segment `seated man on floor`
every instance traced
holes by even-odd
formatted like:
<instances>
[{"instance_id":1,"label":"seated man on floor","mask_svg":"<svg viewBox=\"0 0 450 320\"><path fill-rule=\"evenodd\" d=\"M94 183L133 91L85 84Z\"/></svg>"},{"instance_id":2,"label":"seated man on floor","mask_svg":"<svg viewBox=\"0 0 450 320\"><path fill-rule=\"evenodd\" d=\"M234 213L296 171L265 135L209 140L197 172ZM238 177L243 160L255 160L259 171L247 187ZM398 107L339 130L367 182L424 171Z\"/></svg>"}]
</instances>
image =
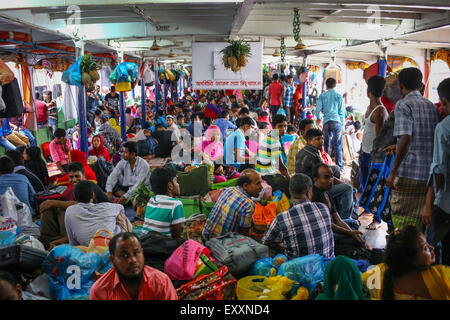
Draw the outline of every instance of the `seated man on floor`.
<instances>
[{"instance_id":1,"label":"seated man on floor","mask_svg":"<svg viewBox=\"0 0 450 320\"><path fill-rule=\"evenodd\" d=\"M143 159L137 155L137 143L132 141L124 142L123 149L123 158L115 167L113 171L106 181L106 190L109 201L114 203L114 196L119 197L118 203L124 205L130 198L143 182L148 184L150 169L149 164Z\"/></svg>"},{"instance_id":2,"label":"seated man on floor","mask_svg":"<svg viewBox=\"0 0 450 320\"><path fill-rule=\"evenodd\" d=\"M41 235L40 239L46 248L52 248L60 244L69 242L65 226L65 213L67 208L77 203L76 201L70 200L65 201L61 200L47 200L41 203L40 208ZM86 181L84 169L82 163L74 162L68 166L69 173L69 177L71 185L74 186L81 181ZM108 198L98 185L92 182L89 182L91 185L95 194L94 203L108 202Z\"/></svg>"},{"instance_id":3,"label":"seated man on floor","mask_svg":"<svg viewBox=\"0 0 450 320\"><path fill-rule=\"evenodd\" d=\"M309 129L306 135L307 145L298 152L296 158L295 173L302 173L307 175L313 180L313 167L323 162L323 159L321 155L321 151L323 146L323 134L321 130L317 129ZM340 181L340 171L338 166L331 166L334 176L332 189L327 192L336 202L337 211L342 219L347 219L351 217L353 209L353 190L351 186Z\"/></svg>"},{"instance_id":4,"label":"seated man on floor","mask_svg":"<svg viewBox=\"0 0 450 320\"><path fill-rule=\"evenodd\" d=\"M15 150L15 147L19 146L23 146L27 147L29 143L29 141L28 137L12 129L9 120L9 118L5 118L1 119L0 117L0 136L1 136L9 142L9 144L3 143L5 144L0 144L9 150ZM12 143L13 147L14 145L14 148L10 147ZM18 128L17 127L13 125L14 128Z\"/></svg>"},{"instance_id":5,"label":"seated man on floor","mask_svg":"<svg viewBox=\"0 0 450 320\"><path fill-rule=\"evenodd\" d=\"M255 209L255 204L251 197L258 197L262 189L262 179L259 173L252 169L247 169L243 171L238 179L238 185L235 187L227 188L220 196L210 213L207 220L202 234L202 238L205 243L208 240L225 234L229 232L236 232L240 234L248 236L250 232L253 214Z\"/></svg>"},{"instance_id":6,"label":"seated man on floor","mask_svg":"<svg viewBox=\"0 0 450 320\"><path fill-rule=\"evenodd\" d=\"M170 168L161 167L154 170L151 175L150 180L152 190L155 194L155 196L151 197L147 205L143 228L143 234L152 231L160 232L180 242L185 220L183 205L179 200L175 199L180 193L180 188L177 179L177 172Z\"/></svg>"},{"instance_id":7,"label":"seated man on floor","mask_svg":"<svg viewBox=\"0 0 450 320\"><path fill-rule=\"evenodd\" d=\"M291 146L288 153L287 158L287 167L290 175L295 175L295 167L296 157L297 153L307 145L306 138L306 134L309 130L314 128L314 120L310 119L303 119L299 124L298 137Z\"/></svg>"},{"instance_id":8,"label":"seated man on floor","mask_svg":"<svg viewBox=\"0 0 450 320\"><path fill-rule=\"evenodd\" d=\"M27 168L24 165L24 160L22 154L16 150L9 150L4 154L7 156L14 162L14 173L20 174L26 176L29 181L33 187L34 191L36 192L40 192L45 190L44 184L42 182L36 175Z\"/></svg>"},{"instance_id":9,"label":"seated man on floor","mask_svg":"<svg viewBox=\"0 0 450 320\"><path fill-rule=\"evenodd\" d=\"M360 247L364 245L364 242L360 236L362 232L358 231L359 225L358 220L348 219L342 220L338 213L337 213L334 199L327 192L332 188L334 179L332 169L326 164L322 163L317 165L313 169L313 175L314 183L312 191L312 202L319 202L325 204L328 208L331 214L332 222L332 229L334 234L335 244L335 252L338 252L337 246L343 243Z\"/></svg>"},{"instance_id":10,"label":"seated man on floor","mask_svg":"<svg viewBox=\"0 0 450 320\"><path fill-rule=\"evenodd\" d=\"M124 232L113 237L109 243L110 260L113 267L97 280L92 287L90 293L89 300L178 300L178 296L170 279L166 274L149 266L144 265L144 256L142 246L137 236L131 232Z\"/></svg>"},{"instance_id":11,"label":"seated man on floor","mask_svg":"<svg viewBox=\"0 0 450 320\"><path fill-rule=\"evenodd\" d=\"M14 164L13 160L6 156L0 158L0 194L4 194L10 186L16 196L20 201L24 203L30 208L30 211L33 215L35 204L35 191L28 179L23 174L14 173Z\"/></svg>"},{"instance_id":12,"label":"seated man on floor","mask_svg":"<svg viewBox=\"0 0 450 320\"><path fill-rule=\"evenodd\" d=\"M99 229L106 229L115 235L121 232L132 232L132 226L126 217L123 220L124 207L119 204L105 202L101 203L93 203L95 196L94 189L91 182L87 181L79 181L74 188L74 196L77 203L67 208L65 215L65 227L67 232L69 243L74 246L88 246L90 241ZM122 214L122 219L119 215Z\"/></svg>"},{"instance_id":13,"label":"seated man on floor","mask_svg":"<svg viewBox=\"0 0 450 320\"><path fill-rule=\"evenodd\" d=\"M49 146L51 158L61 172L68 172L69 153L72 148L70 140L66 138L66 131L61 128L57 128L54 133L54 139L51 141Z\"/></svg>"},{"instance_id":14,"label":"seated man on floor","mask_svg":"<svg viewBox=\"0 0 450 320\"><path fill-rule=\"evenodd\" d=\"M321 203L311 202L312 194L312 181L307 175L299 173L291 177L289 184L290 193L293 205L290 209L277 215L263 237L262 242L267 245L273 250L284 254L290 259L313 254L319 254L326 258L334 258L334 242L332 228L332 221L330 213L327 206Z\"/></svg>"}]
</instances>

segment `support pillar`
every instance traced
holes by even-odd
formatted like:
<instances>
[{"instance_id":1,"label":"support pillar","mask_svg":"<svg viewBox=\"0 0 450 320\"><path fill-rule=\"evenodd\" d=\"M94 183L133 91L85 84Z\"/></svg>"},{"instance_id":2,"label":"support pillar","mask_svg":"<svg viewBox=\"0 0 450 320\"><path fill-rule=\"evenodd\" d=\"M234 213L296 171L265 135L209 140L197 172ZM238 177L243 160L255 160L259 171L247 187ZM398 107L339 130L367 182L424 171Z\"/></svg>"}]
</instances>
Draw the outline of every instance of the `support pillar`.
<instances>
[{"instance_id":1,"label":"support pillar","mask_svg":"<svg viewBox=\"0 0 450 320\"><path fill-rule=\"evenodd\" d=\"M86 97L85 88L82 84L81 86L77 88L77 93L78 115L78 120L80 131L80 150L86 154L86 157L88 157L88 141L87 128L86 105ZM74 40L76 48L76 59L84 55L84 43L83 39L76 41Z\"/></svg>"},{"instance_id":2,"label":"support pillar","mask_svg":"<svg viewBox=\"0 0 450 320\"><path fill-rule=\"evenodd\" d=\"M127 140L126 131L126 124L125 105L124 92L120 92L119 94L120 100L120 118L121 136L123 142L125 142Z\"/></svg>"}]
</instances>

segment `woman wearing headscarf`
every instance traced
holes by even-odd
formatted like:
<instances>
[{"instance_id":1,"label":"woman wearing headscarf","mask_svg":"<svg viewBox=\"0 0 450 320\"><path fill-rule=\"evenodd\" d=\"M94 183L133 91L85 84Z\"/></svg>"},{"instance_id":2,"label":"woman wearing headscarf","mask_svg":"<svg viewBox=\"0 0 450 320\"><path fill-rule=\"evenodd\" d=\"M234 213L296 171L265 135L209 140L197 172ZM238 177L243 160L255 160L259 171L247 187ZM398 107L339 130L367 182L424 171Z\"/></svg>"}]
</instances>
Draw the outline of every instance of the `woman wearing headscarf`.
<instances>
[{"instance_id":1,"label":"woman wearing headscarf","mask_svg":"<svg viewBox=\"0 0 450 320\"><path fill-rule=\"evenodd\" d=\"M103 139L101 135L97 135L93 137L92 141L93 147L88 153L89 156L103 157L107 162L110 162L110 155L108 150L104 146L104 144Z\"/></svg>"}]
</instances>

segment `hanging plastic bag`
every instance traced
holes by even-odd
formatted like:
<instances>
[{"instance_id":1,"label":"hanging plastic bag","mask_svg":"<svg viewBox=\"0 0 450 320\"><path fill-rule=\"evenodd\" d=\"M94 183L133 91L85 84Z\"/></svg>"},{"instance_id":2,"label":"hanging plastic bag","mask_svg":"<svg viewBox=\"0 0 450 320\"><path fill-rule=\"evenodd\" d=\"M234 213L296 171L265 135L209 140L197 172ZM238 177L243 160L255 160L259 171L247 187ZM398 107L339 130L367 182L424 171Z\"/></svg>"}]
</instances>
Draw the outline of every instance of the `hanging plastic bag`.
<instances>
[{"instance_id":1,"label":"hanging plastic bag","mask_svg":"<svg viewBox=\"0 0 450 320\"><path fill-rule=\"evenodd\" d=\"M63 74L61 80L65 83L69 84L70 85L81 86L82 84L82 78L80 69L80 65L82 57L79 57L76 62L69 67Z\"/></svg>"},{"instance_id":2,"label":"hanging plastic bag","mask_svg":"<svg viewBox=\"0 0 450 320\"><path fill-rule=\"evenodd\" d=\"M318 254L314 254L293 259L281 265L278 272L278 275L285 276L296 282L293 288L292 294L294 297L297 293L297 289L302 286L309 290L310 296L317 291L317 286L320 281L323 281L325 268L324 261L322 256Z\"/></svg>"},{"instance_id":3,"label":"hanging plastic bag","mask_svg":"<svg viewBox=\"0 0 450 320\"><path fill-rule=\"evenodd\" d=\"M88 299L91 287L94 283L94 274L101 264L101 257L96 253L85 253L81 250L70 245L65 244L55 247L47 256L42 264L43 271L49 276L50 284L50 293L52 298L56 300L81 299Z\"/></svg>"},{"instance_id":4,"label":"hanging plastic bag","mask_svg":"<svg viewBox=\"0 0 450 320\"><path fill-rule=\"evenodd\" d=\"M262 276L248 276L243 278L238 281L237 293L238 300L284 300L288 299L289 292L291 291L294 281L286 277L281 276L271 277L270 278Z\"/></svg>"},{"instance_id":5,"label":"hanging plastic bag","mask_svg":"<svg viewBox=\"0 0 450 320\"><path fill-rule=\"evenodd\" d=\"M276 204L277 210L277 214L281 213L288 210L290 207L289 200L285 194L279 190L275 190L277 191L273 192L273 200Z\"/></svg>"}]
</instances>

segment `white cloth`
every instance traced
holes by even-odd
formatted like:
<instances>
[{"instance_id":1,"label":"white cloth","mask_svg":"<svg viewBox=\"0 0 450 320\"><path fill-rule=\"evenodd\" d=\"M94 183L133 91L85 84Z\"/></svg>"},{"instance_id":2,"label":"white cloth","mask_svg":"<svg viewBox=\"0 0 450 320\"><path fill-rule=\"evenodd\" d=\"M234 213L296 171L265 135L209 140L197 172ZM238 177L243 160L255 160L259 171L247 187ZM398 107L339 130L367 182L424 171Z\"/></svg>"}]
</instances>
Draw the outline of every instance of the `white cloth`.
<instances>
[{"instance_id":1,"label":"white cloth","mask_svg":"<svg viewBox=\"0 0 450 320\"><path fill-rule=\"evenodd\" d=\"M61 85L65 86L64 91L64 98L62 108L65 116L65 120L74 119L78 119L78 111L76 107L77 105L77 97L76 86L71 86L67 84L63 84Z\"/></svg>"},{"instance_id":2,"label":"white cloth","mask_svg":"<svg viewBox=\"0 0 450 320\"><path fill-rule=\"evenodd\" d=\"M99 229L107 229L114 235L121 232L121 228L117 225L116 220L121 211L124 211L124 207L119 204L109 203L105 202L96 204L92 203L78 203L67 208L65 215L65 225L70 244L76 246L88 246L91 239Z\"/></svg>"}]
</instances>

